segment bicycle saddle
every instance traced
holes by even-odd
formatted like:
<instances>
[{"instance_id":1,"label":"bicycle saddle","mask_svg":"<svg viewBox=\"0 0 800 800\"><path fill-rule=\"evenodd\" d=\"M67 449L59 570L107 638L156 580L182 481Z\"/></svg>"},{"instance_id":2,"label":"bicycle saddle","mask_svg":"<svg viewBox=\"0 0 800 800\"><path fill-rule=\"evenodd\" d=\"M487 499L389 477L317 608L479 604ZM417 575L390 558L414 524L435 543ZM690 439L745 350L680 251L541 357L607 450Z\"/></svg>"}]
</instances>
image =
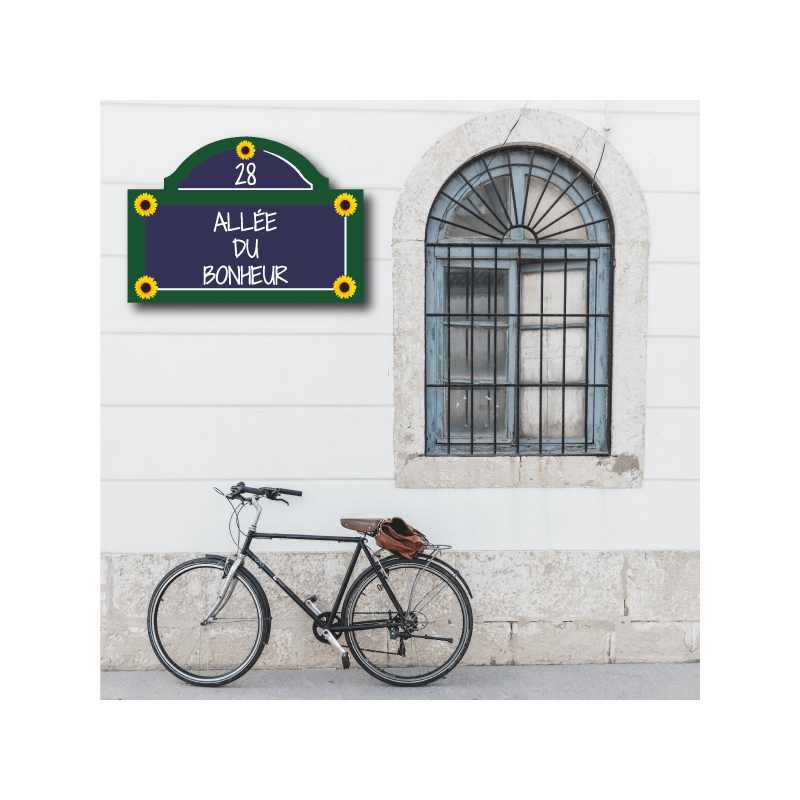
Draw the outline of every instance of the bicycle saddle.
<instances>
[{"instance_id":1,"label":"bicycle saddle","mask_svg":"<svg viewBox=\"0 0 800 800\"><path fill-rule=\"evenodd\" d=\"M380 519L341 519L341 525L346 528L366 533L376 532L382 520Z\"/></svg>"}]
</instances>

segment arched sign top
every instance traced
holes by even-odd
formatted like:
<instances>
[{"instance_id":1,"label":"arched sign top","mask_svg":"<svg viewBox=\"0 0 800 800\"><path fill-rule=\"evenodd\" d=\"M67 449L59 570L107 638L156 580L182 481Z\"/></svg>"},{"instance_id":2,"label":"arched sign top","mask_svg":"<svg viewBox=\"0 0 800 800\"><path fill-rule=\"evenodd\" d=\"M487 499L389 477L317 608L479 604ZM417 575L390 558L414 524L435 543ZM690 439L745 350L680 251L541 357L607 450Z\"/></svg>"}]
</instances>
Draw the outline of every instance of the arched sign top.
<instances>
[{"instance_id":1,"label":"arched sign top","mask_svg":"<svg viewBox=\"0 0 800 800\"><path fill-rule=\"evenodd\" d=\"M308 160L295 150L277 142L256 137L235 137L214 142L198 150L186 159L174 173L165 179L165 189L190 190L227 190L246 191L261 190L308 191L328 189L328 179L320 174Z\"/></svg>"}]
</instances>

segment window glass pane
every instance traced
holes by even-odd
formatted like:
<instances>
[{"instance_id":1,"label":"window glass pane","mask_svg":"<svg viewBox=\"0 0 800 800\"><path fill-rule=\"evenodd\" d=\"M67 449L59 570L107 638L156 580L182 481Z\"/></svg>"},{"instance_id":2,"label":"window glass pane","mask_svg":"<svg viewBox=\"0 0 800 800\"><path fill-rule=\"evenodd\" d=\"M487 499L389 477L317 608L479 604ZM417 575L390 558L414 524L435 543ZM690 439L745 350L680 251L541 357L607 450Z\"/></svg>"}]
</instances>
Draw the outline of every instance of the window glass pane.
<instances>
[{"instance_id":1,"label":"window glass pane","mask_svg":"<svg viewBox=\"0 0 800 800\"><path fill-rule=\"evenodd\" d=\"M473 365L473 377L475 381L494 381L495 343L496 338L497 370L497 381L508 381L508 327L506 322L501 322L496 329L491 325L477 325L473 328L467 325L455 325L445 326L444 355L444 377L447 378L448 355L450 359L450 381L470 380L470 356L474 345L475 358Z\"/></svg>"},{"instance_id":2,"label":"window glass pane","mask_svg":"<svg viewBox=\"0 0 800 800\"><path fill-rule=\"evenodd\" d=\"M488 237L501 238L503 232L509 224L508 217L502 207L508 208L509 198L509 181L507 176L493 177L494 189L490 180L477 187L475 191L468 191L463 198L458 198L461 207L453 203L453 209L447 217L451 224L445 228L444 239L484 238ZM502 205L497 195L502 199Z\"/></svg>"},{"instance_id":3,"label":"window glass pane","mask_svg":"<svg viewBox=\"0 0 800 800\"><path fill-rule=\"evenodd\" d=\"M471 270L452 267L448 270L445 266L445 276L448 281L451 314L466 314L473 310L472 304L474 300L474 314L500 313L505 314L508 310L508 269L479 269Z\"/></svg>"},{"instance_id":4,"label":"window glass pane","mask_svg":"<svg viewBox=\"0 0 800 800\"><path fill-rule=\"evenodd\" d=\"M507 410L508 406L507 389L494 390L485 388L471 390L470 389L450 389L450 423L452 430L452 437L470 437L470 425L472 421L475 440L494 439L495 412L497 419L497 440L508 438L508 425ZM444 422L445 437L447 435L447 418ZM472 401L474 408L469 407Z\"/></svg>"},{"instance_id":5,"label":"window glass pane","mask_svg":"<svg viewBox=\"0 0 800 800\"><path fill-rule=\"evenodd\" d=\"M562 383L562 374L565 374L564 382L584 382L586 378L586 327L582 325L568 328L546 328L542 331L525 329L521 331L520 364L522 383ZM540 363L545 379L540 381ZM540 335L544 351L540 353ZM563 346L566 339L566 352Z\"/></svg>"},{"instance_id":6,"label":"window glass pane","mask_svg":"<svg viewBox=\"0 0 800 800\"><path fill-rule=\"evenodd\" d=\"M536 213L530 225L536 230L538 235L555 239L572 239L579 240L588 238L586 228L581 227L576 230L567 230L578 226L582 226L584 221L571 199L565 193L558 201L553 208L547 211L557 198L561 195L562 189L540 178L532 176L529 178L528 195L525 216L526 224L536 207ZM530 239L534 238L530 231L525 231L525 238ZM567 215L551 226L550 224L563 215ZM546 184L544 196L538 201Z\"/></svg>"},{"instance_id":7,"label":"window glass pane","mask_svg":"<svg viewBox=\"0 0 800 800\"><path fill-rule=\"evenodd\" d=\"M564 439L577 438L583 440L585 421L585 387L567 387L563 394L563 407L565 420ZM562 388L545 388L541 390L542 402L541 415L543 434L543 439L560 439L562 435ZM534 388L521 389L520 420L522 438L538 438L540 413L539 404L540 391L538 387Z\"/></svg>"},{"instance_id":8,"label":"window glass pane","mask_svg":"<svg viewBox=\"0 0 800 800\"><path fill-rule=\"evenodd\" d=\"M553 263L545 267L544 277L542 281L541 264L529 266L523 264L523 270L521 293L521 314L540 314L543 308L544 314L563 314L565 309L564 304L564 286L565 274L562 261L560 265ZM566 314L586 314L587 304L587 276L586 269L573 269L570 264L566 274L567 289L566 306ZM544 316L544 326L563 325L563 316ZM523 317L522 326L539 326L539 316ZM583 324L583 318L573 318L567 317L567 324ZM542 305L542 283L544 290L544 301Z\"/></svg>"}]
</instances>

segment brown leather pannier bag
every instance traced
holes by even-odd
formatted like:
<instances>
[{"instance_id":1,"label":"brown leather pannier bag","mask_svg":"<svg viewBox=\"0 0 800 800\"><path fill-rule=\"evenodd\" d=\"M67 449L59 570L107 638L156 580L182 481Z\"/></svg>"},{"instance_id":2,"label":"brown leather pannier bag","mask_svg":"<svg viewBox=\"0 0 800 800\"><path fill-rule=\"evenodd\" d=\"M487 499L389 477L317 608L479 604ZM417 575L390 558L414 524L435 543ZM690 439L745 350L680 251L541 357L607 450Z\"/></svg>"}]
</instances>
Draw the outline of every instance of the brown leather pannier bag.
<instances>
[{"instance_id":1,"label":"brown leather pannier bag","mask_svg":"<svg viewBox=\"0 0 800 800\"><path fill-rule=\"evenodd\" d=\"M374 539L380 547L398 554L408 559L412 559L416 555L423 552L428 543L427 539L422 533L410 526L402 518L396 517L383 520Z\"/></svg>"}]
</instances>

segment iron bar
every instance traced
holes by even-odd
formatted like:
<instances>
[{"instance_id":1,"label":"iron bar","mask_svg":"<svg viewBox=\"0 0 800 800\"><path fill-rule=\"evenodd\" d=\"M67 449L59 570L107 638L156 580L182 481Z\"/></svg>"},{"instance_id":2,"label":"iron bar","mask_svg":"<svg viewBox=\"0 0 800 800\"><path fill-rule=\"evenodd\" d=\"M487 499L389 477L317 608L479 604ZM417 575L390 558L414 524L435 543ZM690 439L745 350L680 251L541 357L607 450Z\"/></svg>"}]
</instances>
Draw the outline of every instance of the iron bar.
<instances>
[{"instance_id":1,"label":"iron bar","mask_svg":"<svg viewBox=\"0 0 800 800\"><path fill-rule=\"evenodd\" d=\"M563 386L580 388L584 386L584 381L557 382L553 381L541 382L518 382L512 381L495 383L478 381L474 385L478 388L484 389L499 388L514 388L519 387L526 388L543 386L548 387L559 388ZM448 383L426 383L426 388L437 388L448 387L465 389L471 386L466 381L460 383L456 381ZM590 383L589 388L609 388L610 384L606 383Z\"/></svg>"},{"instance_id":2,"label":"iron bar","mask_svg":"<svg viewBox=\"0 0 800 800\"><path fill-rule=\"evenodd\" d=\"M510 159L508 152L506 149L506 157L508 165L510 189L515 213L515 220L514 225L520 225L519 217L519 213L517 208L516 197Z\"/></svg>"},{"instance_id":3,"label":"iron bar","mask_svg":"<svg viewBox=\"0 0 800 800\"><path fill-rule=\"evenodd\" d=\"M527 179L525 183L525 191L522 209L522 221L524 224L524 217L526 210L529 191L531 180L533 163L536 152L535 148L531 148L531 155L528 170Z\"/></svg>"},{"instance_id":4,"label":"iron bar","mask_svg":"<svg viewBox=\"0 0 800 800\"><path fill-rule=\"evenodd\" d=\"M500 316L507 317L516 317L514 318L526 317L560 316L560 314L549 312L547 314L534 312L515 313L513 312L496 313L488 312L479 316L496 317ZM585 314L584 313L570 313L569 316L582 318L587 316L591 318L606 318L610 317L610 313L595 313ZM432 317L443 316L447 316L462 317L467 316L463 313L453 312L454 313L440 312L426 312L426 316ZM561 327L560 325L555 327Z\"/></svg>"},{"instance_id":5,"label":"iron bar","mask_svg":"<svg viewBox=\"0 0 800 800\"><path fill-rule=\"evenodd\" d=\"M516 443L516 452L519 453L520 439L520 402L521 388L517 387L515 391L515 426L514 435ZM521 247L518 245L516 280L516 308L517 314L521 313L521 281L522 277L521 266ZM516 365L515 376L518 380L520 376L521 334L520 327L521 323L518 316L515 334L516 349L515 347Z\"/></svg>"},{"instance_id":6,"label":"iron bar","mask_svg":"<svg viewBox=\"0 0 800 800\"><path fill-rule=\"evenodd\" d=\"M448 342L447 365L447 372L448 384L451 380L451 350L452 328L449 317L451 305L452 282L451 273L450 248L448 245L447 252L447 284L446 289L448 316ZM448 440L447 449L448 455L450 452L450 443L452 435L451 430L451 393L449 387L446 392L447 396L447 432Z\"/></svg>"},{"instance_id":7,"label":"iron bar","mask_svg":"<svg viewBox=\"0 0 800 800\"><path fill-rule=\"evenodd\" d=\"M442 248L448 245L465 248L475 244L474 240L470 239L461 240L448 238L444 240L428 241L425 243L431 247L438 247ZM525 240L529 243L522 246L530 249L542 247L558 249L563 247L563 242L534 242L530 240ZM581 249L586 246L585 240L570 240L570 248ZM612 248L612 244L590 240L590 246L594 248ZM489 261L494 260L490 257L486 257L476 256L476 261L485 260ZM570 262L576 260L582 261L582 256L575 256L570 258ZM439 221L443 221L450 225L446 220L441 220L436 217L430 216L429 219L435 219ZM606 221L611 218L604 218L596 222ZM494 245L487 244L482 246L486 248ZM516 247L516 245L505 245L507 246ZM560 231L557 235L566 231ZM481 247L479 243L476 247Z\"/></svg>"},{"instance_id":8,"label":"iron bar","mask_svg":"<svg viewBox=\"0 0 800 800\"><path fill-rule=\"evenodd\" d=\"M474 310L474 287L475 283L474 266L474 246L471 250L470 292L470 308L471 312L470 321L470 386L474 386ZM469 404L470 418L470 452L473 453L474 425L474 390L468 390L467 395Z\"/></svg>"},{"instance_id":9,"label":"iron bar","mask_svg":"<svg viewBox=\"0 0 800 800\"><path fill-rule=\"evenodd\" d=\"M489 169L486 165L486 163L483 157L484 156L480 156L482 162L485 168L493 189L502 209L509 221L510 225L514 224L511 220L510 216L501 198L496 186L493 178Z\"/></svg>"},{"instance_id":10,"label":"iron bar","mask_svg":"<svg viewBox=\"0 0 800 800\"><path fill-rule=\"evenodd\" d=\"M586 316L585 325L586 329L584 362L585 378L586 386L584 400L584 452L588 452L588 404L589 368L588 364L589 346L589 331L590 291L591 248L587 246L586 279Z\"/></svg>"},{"instance_id":11,"label":"iron bar","mask_svg":"<svg viewBox=\"0 0 800 800\"><path fill-rule=\"evenodd\" d=\"M563 280L564 284L563 307L563 324L562 347L562 382L566 381L566 323L567 301L568 284L567 279L567 250L565 246L564 251L564 265ZM562 405L561 430L562 452L564 448L566 421L565 408L565 398L566 384L562 385Z\"/></svg>"},{"instance_id":12,"label":"iron bar","mask_svg":"<svg viewBox=\"0 0 800 800\"><path fill-rule=\"evenodd\" d=\"M543 391L542 384L544 379L543 370L543 358L544 304L544 274L543 251L541 252L542 260L540 267L540 352L539 375L540 386L539 387L539 453L542 454L542 448L543 430L542 426L543 422Z\"/></svg>"},{"instance_id":13,"label":"iron bar","mask_svg":"<svg viewBox=\"0 0 800 800\"><path fill-rule=\"evenodd\" d=\"M545 183L535 206L528 220L527 226L531 228L531 223L536 212L546 191L547 187L550 183L555 170L561 157L556 156L551 170Z\"/></svg>"},{"instance_id":14,"label":"iron bar","mask_svg":"<svg viewBox=\"0 0 800 800\"><path fill-rule=\"evenodd\" d=\"M497 323L498 301L498 288L497 284L498 280L497 248L495 248L494 277L494 305L495 315L493 316L494 330L494 369L493 374L495 385L497 382ZM493 453L496 454L497 450L497 411L498 407L497 398L497 388L493 389Z\"/></svg>"}]
</instances>

